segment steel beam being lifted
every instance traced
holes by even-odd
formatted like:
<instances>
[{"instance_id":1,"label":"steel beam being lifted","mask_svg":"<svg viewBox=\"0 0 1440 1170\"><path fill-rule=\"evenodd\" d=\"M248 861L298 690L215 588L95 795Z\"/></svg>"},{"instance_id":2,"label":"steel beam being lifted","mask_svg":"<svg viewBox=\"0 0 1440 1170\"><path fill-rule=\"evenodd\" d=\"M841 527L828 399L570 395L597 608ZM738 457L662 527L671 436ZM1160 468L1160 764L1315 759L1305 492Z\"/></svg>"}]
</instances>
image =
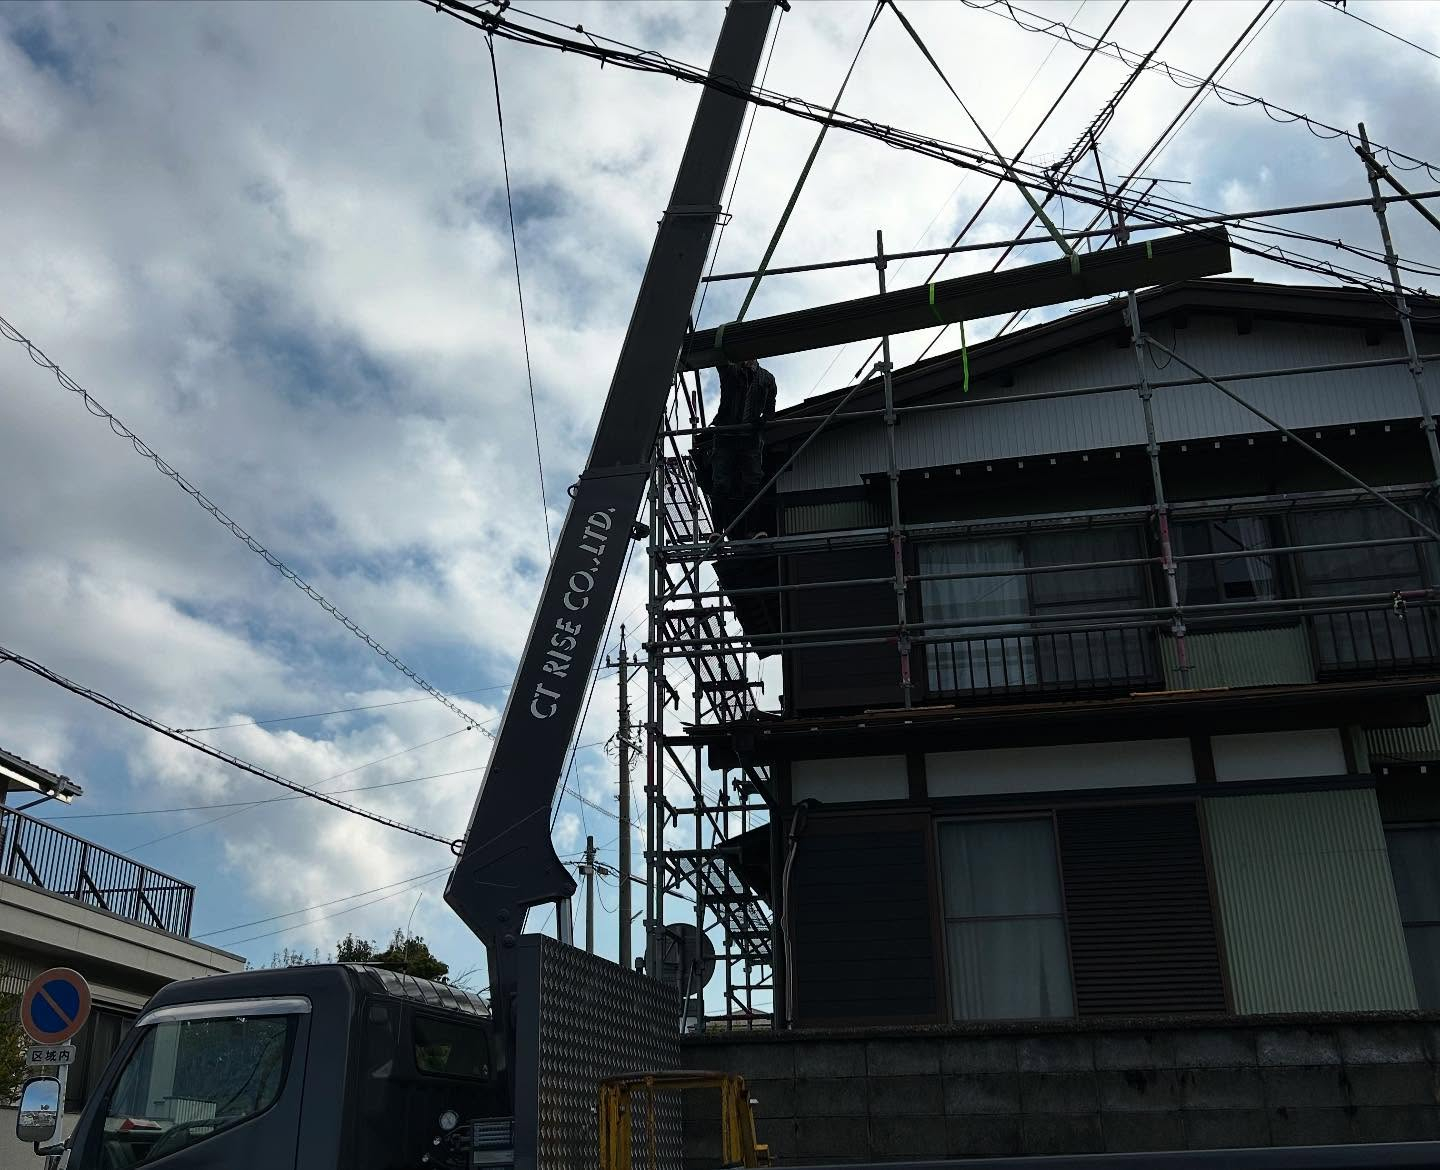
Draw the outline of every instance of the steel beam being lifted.
<instances>
[{"instance_id":1,"label":"steel beam being lifted","mask_svg":"<svg viewBox=\"0 0 1440 1170\"><path fill-rule=\"evenodd\" d=\"M1223 228L1186 233L998 272L986 272L751 321L736 322L693 334L681 354L682 369L701 369L735 361L776 356L1022 310L1228 272L1231 267L1229 237Z\"/></svg>"}]
</instances>

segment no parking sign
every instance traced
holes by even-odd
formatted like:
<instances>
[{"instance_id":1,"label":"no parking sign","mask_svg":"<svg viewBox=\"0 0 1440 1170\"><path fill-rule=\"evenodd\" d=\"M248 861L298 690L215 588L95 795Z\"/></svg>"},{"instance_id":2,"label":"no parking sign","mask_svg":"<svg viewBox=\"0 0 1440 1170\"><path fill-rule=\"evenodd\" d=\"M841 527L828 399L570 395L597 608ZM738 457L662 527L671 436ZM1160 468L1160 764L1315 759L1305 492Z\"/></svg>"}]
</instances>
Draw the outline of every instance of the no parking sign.
<instances>
[{"instance_id":1,"label":"no parking sign","mask_svg":"<svg viewBox=\"0 0 1440 1170\"><path fill-rule=\"evenodd\" d=\"M21 999L21 1021L23 1029L35 1043L42 1045L63 1045L83 1027L91 1008L91 995L87 981L76 971L66 968L54 968L41 973L28 985Z\"/></svg>"}]
</instances>

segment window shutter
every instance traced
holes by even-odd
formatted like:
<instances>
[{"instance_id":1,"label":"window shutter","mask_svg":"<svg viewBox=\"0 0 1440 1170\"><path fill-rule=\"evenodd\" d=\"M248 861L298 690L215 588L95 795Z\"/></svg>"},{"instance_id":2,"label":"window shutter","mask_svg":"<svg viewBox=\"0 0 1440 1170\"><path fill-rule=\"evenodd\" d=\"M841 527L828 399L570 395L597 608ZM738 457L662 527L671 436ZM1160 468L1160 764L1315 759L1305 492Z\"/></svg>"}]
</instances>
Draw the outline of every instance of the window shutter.
<instances>
[{"instance_id":1,"label":"window shutter","mask_svg":"<svg viewBox=\"0 0 1440 1170\"><path fill-rule=\"evenodd\" d=\"M1157 1013L1221 1013L1227 1006L1201 835L1194 803L1063 811L1058 814L1061 859L1077 1015L1085 1016Z\"/></svg>"}]
</instances>

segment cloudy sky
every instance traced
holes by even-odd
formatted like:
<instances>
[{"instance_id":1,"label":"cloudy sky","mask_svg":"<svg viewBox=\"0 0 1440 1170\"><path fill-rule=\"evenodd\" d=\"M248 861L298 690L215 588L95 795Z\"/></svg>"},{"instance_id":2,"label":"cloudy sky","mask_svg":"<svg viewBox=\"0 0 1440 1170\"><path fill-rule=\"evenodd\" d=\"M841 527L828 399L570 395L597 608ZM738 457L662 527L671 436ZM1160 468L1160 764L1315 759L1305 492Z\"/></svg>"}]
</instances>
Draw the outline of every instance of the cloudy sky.
<instances>
[{"instance_id":1,"label":"cloudy sky","mask_svg":"<svg viewBox=\"0 0 1440 1170\"><path fill-rule=\"evenodd\" d=\"M419 3L0 3L0 313L248 529L411 666L485 722L498 718L547 559L486 38ZM208 741L302 782L349 793L345 798L451 837L462 833L490 742L419 691L211 519L12 344L0 341L0 643L177 727L200 728ZM447 850L301 799L235 808L283 793L63 693L12 666L0 667L0 745L80 781L84 800L36 813L199 886L195 931L262 964L282 947L325 949L349 929L376 937L408 922L460 971L482 967L481 951L440 901ZM497 42L551 528L583 460L698 93L680 82ZM1273 4L1224 82L1341 127L1365 120L1373 139L1440 160L1440 60L1313 0ZM869 252L878 227L892 249L945 245L991 185L987 179L837 132L828 139L773 262L793 263ZM1208 98L1148 170L1174 199L1232 211L1366 195L1363 172L1349 146ZM1079 49L975 6L902 3L980 122L1006 152L1019 147L1085 56ZM851 113L969 145L980 138L888 11L873 28L842 107ZM754 267L792 187L815 127L774 111L760 111L731 203L719 270ZM780 24L767 84L828 104L873 10L869 1L797 0ZM724 14L719 2L531 3L540 15L704 65ZM1126 174L1191 94L1153 72L1130 92L1100 144L1108 175ZM1199 0L1158 55L1203 77L1261 9L1263 0ZM1097 55L1025 156L1042 164L1062 155L1129 71ZM767 280L752 316L870 293L873 270ZM864 349L775 360L784 402L845 384ZM1348 11L1440 52L1440 4L1350 0ZM574 856L590 831L613 861L616 821L568 799L557 817L557 850ZM1143 53L1181 8L1175 0L1128 5L1111 37ZM1116 16L1118 0L1032 0L1029 9L1093 34ZM591 745L578 752L575 787L598 804L613 803L613 760ZM1327 238L1375 246L1374 219L1353 212L1287 221ZM1392 213L1402 253L1440 262L1440 236L1403 208ZM615 731L614 676L603 677L579 743L598 746ZM992 203L973 238L1013 236L1027 212L1013 192ZM723 284L704 303L706 325L733 315L741 286ZM642 619L643 586L636 570L618 606L632 627ZM1238 272L1303 283L1307 276L1240 256ZM929 337L897 341L897 361L913 359ZM371 710L280 722L248 723L357 707ZM1087 211L1066 203L1056 214L1073 228ZM929 268L916 262L891 283L918 282ZM1415 190L1440 186L1422 170L1408 177ZM983 264L975 255L945 268L955 275ZM598 930L613 953L613 915ZM1357 262L1312 244L1318 258Z\"/></svg>"}]
</instances>

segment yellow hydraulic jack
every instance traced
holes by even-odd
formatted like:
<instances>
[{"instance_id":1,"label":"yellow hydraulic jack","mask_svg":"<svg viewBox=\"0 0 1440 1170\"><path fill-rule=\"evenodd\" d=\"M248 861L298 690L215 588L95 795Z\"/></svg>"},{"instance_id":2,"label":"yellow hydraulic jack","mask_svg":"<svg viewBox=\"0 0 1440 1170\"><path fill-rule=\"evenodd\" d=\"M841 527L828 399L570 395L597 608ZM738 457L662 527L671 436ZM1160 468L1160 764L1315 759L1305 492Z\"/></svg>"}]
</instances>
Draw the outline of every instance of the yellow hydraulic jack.
<instances>
[{"instance_id":1,"label":"yellow hydraulic jack","mask_svg":"<svg viewBox=\"0 0 1440 1170\"><path fill-rule=\"evenodd\" d=\"M705 1089L719 1089L721 1100L721 1165L725 1167L759 1167L772 1165L768 1146L757 1142L754 1122L744 1078L738 1075L706 1071L668 1070L609 1077L601 1082L599 1093L600 1170L632 1170L632 1125L636 1095L642 1096L648 1149L647 1170L657 1168L655 1098L656 1092L680 1092Z\"/></svg>"}]
</instances>

